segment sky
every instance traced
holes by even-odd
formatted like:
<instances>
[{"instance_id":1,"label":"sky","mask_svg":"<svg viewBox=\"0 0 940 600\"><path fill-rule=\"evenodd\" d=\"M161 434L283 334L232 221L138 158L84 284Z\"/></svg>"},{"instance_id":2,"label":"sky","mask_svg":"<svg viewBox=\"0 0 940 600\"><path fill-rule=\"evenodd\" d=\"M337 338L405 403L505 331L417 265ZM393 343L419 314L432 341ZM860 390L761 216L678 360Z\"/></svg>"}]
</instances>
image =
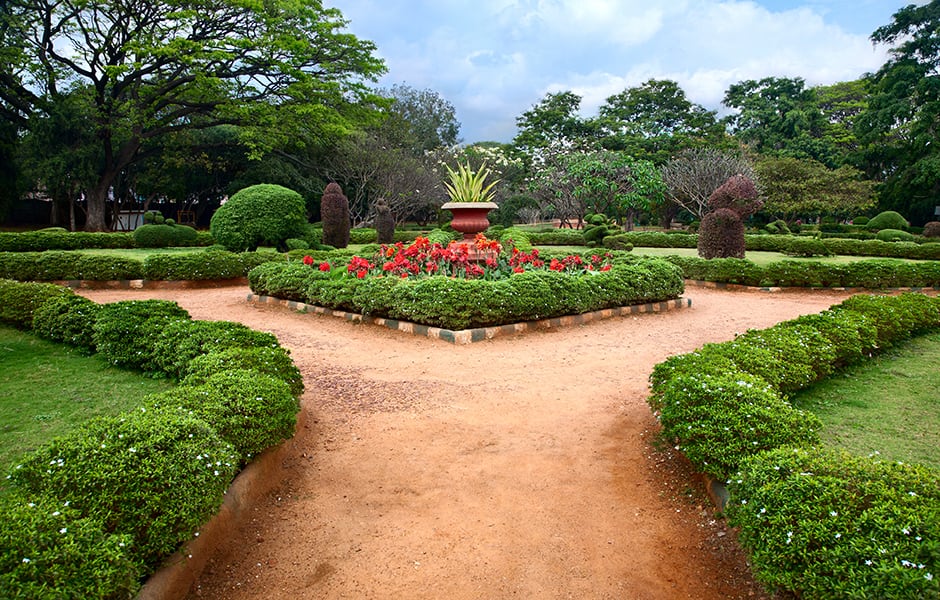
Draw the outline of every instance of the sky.
<instances>
[{"instance_id":1,"label":"sky","mask_svg":"<svg viewBox=\"0 0 940 600\"><path fill-rule=\"evenodd\" d=\"M418 90L432 90L455 106L462 143L486 141L510 142L516 133L516 119L550 93L570 91L582 96L581 115L592 118L608 97L653 78L675 80L693 103L726 115L721 101L730 84L767 77L802 77L809 86L853 80L878 69L887 60L887 49L873 46L869 36L879 27L890 24L894 13L911 1L887 0L328 0L349 22L348 31L375 44L389 71L379 82L380 88L402 83Z\"/></svg>"}]
</instances>

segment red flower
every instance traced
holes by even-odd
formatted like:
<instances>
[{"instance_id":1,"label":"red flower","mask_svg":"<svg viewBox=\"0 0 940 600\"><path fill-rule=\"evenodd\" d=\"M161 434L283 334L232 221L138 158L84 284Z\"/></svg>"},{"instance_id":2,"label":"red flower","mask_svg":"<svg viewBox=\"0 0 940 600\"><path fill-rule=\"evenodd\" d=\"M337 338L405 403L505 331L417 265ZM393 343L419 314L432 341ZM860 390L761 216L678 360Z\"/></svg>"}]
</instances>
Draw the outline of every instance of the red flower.
<instances>
[{"instance_id":1,"label":"red flower","mask_svg":"<svg viewBox=\"0 0 940 600\"><path fill-rule=\"evenodd\" d=\"M519 266L513 268L513 272L516 273L524 273L525 271L525 269L523 267Z\"/></svg>"},{"instance_id":2,"label":"red flower","mask_svg":"<svg viewBox=\"0 0 940 600\"><path fill-rule=\"evenodd\" d=\"M331 266L329 262L323 261L319 266L319 270L322 271L329 271L331 270Z\"/></svg>"},{"instance_id":3,"label":"red flower","mask_svg":"<svg viewBox=\"0 0 940 600\"><path fill-rule=\"evenodd\" d=\"M358 279L362 279L365 278L366 274L366 271L362 270L358 271L357 271L356 275Z\"/></svg>"},{"instance_id":4,"label":"red flower","mask_svg":"<svg viewBox=\"0 0 940 600\"><path fill-rule=\"evenodd\" d=\"M314 260L311 256L307 255L303 257L303 264L307 265L309 266L313 264Z\"/></svg>"}]
</instances>

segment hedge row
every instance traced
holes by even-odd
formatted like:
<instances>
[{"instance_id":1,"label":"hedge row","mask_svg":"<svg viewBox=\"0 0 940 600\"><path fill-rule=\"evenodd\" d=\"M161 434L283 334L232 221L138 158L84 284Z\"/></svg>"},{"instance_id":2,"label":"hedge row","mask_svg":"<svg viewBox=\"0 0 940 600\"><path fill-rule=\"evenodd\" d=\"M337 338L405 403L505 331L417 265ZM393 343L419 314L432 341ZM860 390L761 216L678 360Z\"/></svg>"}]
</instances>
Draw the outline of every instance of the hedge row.
<instances>
[{"instance_id":1,"label":"hedge row","mask_svg":"<svg viewBox=\"0 0 940 600\"><path fill-rule=\"evenodd\" d=\"M0 232L0 252L36 252L50 250L113 249L139 247L133 232L98 233L92 232L70 232L61 228L51 228L43 230L23 232ZM179 242L180 246L208 246L214 243L210 234L204 231L196 232L195 237L189 236Z\"/></svg>"},{"instance_id":2,"label":"hedge row","mask_svg":"<svg viewBox=\"0 0 940 600\"><path fill-rule=\"evenodd\" d=\"M805 387L843 367L919 333L940 327L940 299L912 293L893 297L857 295L819 314L804 316L764 330L751 330L729 342L706 345L694 352L671 357L653 368L649 402L661 421L663 436L679 448L700 471L722 480L730 480L727 513L732 524L741 527L740 543L750 552L757 580L802 598L869 597L913 598L936 597L939 590L937 576L940 558L935 549L940 536L940 489L937 472L926 467L884 464L870 459L850 458L842 452L818 448L820 423L815 416L792 407L786 394Z\"/></svg>"},{"instance_id":3,"label":"hedge row","mask_svg":"<svg viewBox=\"0 0 940 600\"><path fill-rule=\"evenodd\" d=\"M249 285L256 294L295 300L334 309L402 320L454 330L483 327L583 313L610 307L661 301L678 297L684 289L680 270L664 260L627 257L616 260L611 270L577 275L547 271L526 271L498 281L464 279L436 276L413 280L377 277L358 279L344 277L339 279L298 263L261 265L249 273Z\"/></svg>"},{"instance_id":4,"label":"hedge row","mask_svg":"<svg viewBox=\"0 0 940 600\"><path fill-rule=\"evenodd\" d=\"M31 252L10 252L0 253L0 278L28 281L86 280L101 281L144 279L151 280L216 280L243 277L258 264L274 260L284 260L284 256L273 252L249 252L236 254L211 248L204 252L172 254L153 254L142 260L130 258L63 251Z\"/></svg>"},{"instance_id":5,"label":"hedge row","mask_svg":"<svg viewBox=\"0 0 940 600\"><path fill-rule=\"evenodd\" d=\"M858 287L872 289L886 289L902 287L925 288L940 286L940 262L934 261L912 262L902 262L894 260L872 259L843 264L829 264L820 262L785 260L764 265L758 265L748 260L731 258L707 260L695 257L667 256L663 259L680 266L686 279L756 286L807 287Z\"/></svg>"},{"instance_id":6,"label":"hedge row","mask_svg":"<svg viewBox=\"0 0 940 600\"><path fill-rule=\"evenodd\" d=\"M940 260L940 243L923 240L924 243L906 242L888 242L875 239L860 240L837 237L825 237L820 240L825 251L816 254L827 254L932 260ZM697 234L654 232L626 232L618 235L619 239L636 247L681 248L696 248L698 240ZM745 235L746 250L788 253L794 242L802 242L810 238L803 236L781 235L752 235ZM533 243L541 244L541 237L537 234L533 239Z\"/></svg>"},{"instance_id":7,"label":"hedge row","mask_svg":"<svg viewBox=\"0 0 940 600\"><path fill-rule=\"evenodd\" d=\"M114 417L95 418L23 457L7 478L10 487L0 498L0 598L131 598L143 578L151 573L217 511L225 492L240 467L262 451L293 435L303 379L287 352L271 334L254 331L238 323L196 321L174 302L154 300L128 301L99 305L53 284L0 281L0 321L48 339L98 353L111 363L182 381L176 388L144 398L142 408Z\"/></svg>"},{"instance_id":8,"label":"hedge row","mask_svg":"<svg viewBox=\"0 0 940 600\"><path fill-rule=\"evenodd\" d=\"M367 244L376 243L378 238L377 231L373 228L355 228L350 230L350 244ZM418 237L427 237L427 231L412 230L406 231L399 229L395 229L393 242L412 242Z\"/></svg>"}]
</instances>

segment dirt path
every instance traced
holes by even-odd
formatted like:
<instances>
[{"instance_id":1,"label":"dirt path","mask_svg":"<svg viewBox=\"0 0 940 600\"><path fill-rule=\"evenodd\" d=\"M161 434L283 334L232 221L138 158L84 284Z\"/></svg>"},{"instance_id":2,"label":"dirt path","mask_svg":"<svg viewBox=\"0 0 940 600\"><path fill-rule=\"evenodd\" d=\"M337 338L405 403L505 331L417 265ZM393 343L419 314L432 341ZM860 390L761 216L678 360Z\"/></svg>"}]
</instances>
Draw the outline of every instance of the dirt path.
<instances>
[{"instance_id":1,"label":"dirt path","mask_svg":"<svg viewBox=\"0 0 940 600\"><path fill-rule=\"evenodd\" d=\"M297 314L283 308L246 303L247 289L136 291L82 291L99 302L139 298L174 298L196 318L234 320L276 334L303 371L307 387L302 403L310 425L299 433L298 451L284 464L284 484L255 510L255 520L217 554L190 597L204 599L392 598L540 598L715 599L761 597L730 534L714 514L681 457L655 451L651 443L656 426L645 401L650 368L665 357L827 307L842 300L847 294L820 292L774 294L689 288L693 308L617 319L458 346L329 317Z\"/></svg>"}]
</instances>

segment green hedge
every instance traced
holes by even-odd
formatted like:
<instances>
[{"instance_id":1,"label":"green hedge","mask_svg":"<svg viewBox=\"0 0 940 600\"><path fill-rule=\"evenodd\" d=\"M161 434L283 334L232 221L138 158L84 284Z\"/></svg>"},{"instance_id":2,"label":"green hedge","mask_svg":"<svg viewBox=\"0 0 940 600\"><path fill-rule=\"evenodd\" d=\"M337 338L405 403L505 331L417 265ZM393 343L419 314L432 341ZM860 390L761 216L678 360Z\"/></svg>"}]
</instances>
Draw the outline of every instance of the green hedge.
<instances>
[{"instance_id":1,"label":"green hedge","mask_svg":"<svg viewBox=\"0 0 940 600\"><path fill-rule=\"evenodd\" d=\"M76 280L105 281L146 279L151 280L219 280L243 277L254 267L265 262L285 260L283 255L269 251L238 253L210 249L204 252L199 251L179 254L152 254L144 260L64 251L0 253L0 278L22 281L59 281Z\"/></svg>"},{"instance_id":2,"label":"green hedge","mask_svg":"<svg viewBox=\"0 0 940 600\"><path fill-rule=\"evenodd\" d=\"M815 246L819 250L812 254L823 255L834 254L838 255L931 260L940 260L940 244L925 238L918 238L914 241L900 242L890 242L874 239L849 239L845 237L825 237L821 240L826 250ZM620 239L637 247L680 248L696 248L698 239L697 234L653 232L628 232L617 235ZM763 251L789 253L794 247L803 249L806 240L815 239L805 236L747 234L745 238L745 246L747 251ZM538 234L532 238L534 244L541 244L540 238ZM875 237L871 234L858 234L859 237Z\"/></svg>"},{"instance_id":3,"label":"green hedge","mask_svg":"<svg viewBox=\"0 0 940 600\"><path fill-rule=\"evenodd\" d=\"M46 230L23 232L0 232L0 252L35 252L51 250L111 249L134 248L138 246L133 232L98 233L94 232L70 232L60 229L51 228ZM208 231L199 231L194 234L187 232L179 234L185 238L176 246L209 246L215 242Z\"/></svg>"},{"instance_id":4,"label":"green hedge","mask_svg":"<svg viewBox=\"0 0 940 600\"><path fill-rule=\"evenodd\" d=\"M806 600L828 600L834 598L898 598L921 599L940 597L938 545L940 538L940 489L937 472L921 466L882 462L834 450L814 448L785 448L755 456L744 463L741 473L730 482L729 490L733 500L726 509L730 524L739 528L739 542L749 552L755 578L771 589L788 591Z\"/></svg>"},{"instance_id":5,"label":"green hedge","mask_svg":"<svg viewBox=\"0 0 940 600\"><path fill-rule=\"evenodd\" d=\"M263 265L249 274L249 285L256 294L298 300L334 309L405 320L421 324L455 330L483 327L583 313L610 307L661 301L678 297L684 290L681 272L664 260L633 257L617 259L611 270L577 275L546 271L528 271L498 281L456 279L440 276L414 280L400 280L392 278L334 278L319 272L315 267L296 263Z\"/></svg>"},{"instance_id":6,"label":"green hedge","mask_svg":"<svg viewBox=\"0 0 940 600\"><path fill-rule=\"evenodd\" d=\"M903 287L924 288L940 286L940 262L933 261L915 262L904 262L872 259L843 264L830 264L818 262L784 260L761 266L745 259L717 259L707 260L695 257L667 256L663 259L680 267L687 279L754 286L809 287L857 287L875 289L885 289Z\"/></svg>"},{"instance_id":7,"label":"green hedge","mask_svg":"<svg viewBox=\"0 0 940 600\"><path fill-rule=\"evenodd\" d=\"M856 295L818 315L808 315L759 331L750 331L726 343L705 345L695 352L674 356L653 367L649 403L660 419L664 439L681 450L698 470L722 480L730 480L728 514L732 524L741 526L741 542L750 553L756 577L767 585L805 598L864 597L920 598L937 596L937 582L924 574L936 576L940 489L937 472L917 466L886 465L817 448L819 419L789 405L786 394L815 382L841 366L869 357L871 353L923 331L940 328L940 299L908 292L897 296Z\"/></svg>"},{"instance_id":8,"label":"green hedge","mask_svg":"<svg viewBox=\"0 0 940 600\"><path fill-rule=\"evenodd\" d=\"M250 457L292 435L303 385L299 371L271 334L251 330L239 324L194 321L175 303L151 300L96 305L61 286L0 280L0 311L7 310L23 328L33 327L36 334L79 347L94 347L109 361L171 376L185 376L185 383L168 393L163 408L153 405L115 417L95 419L27 454L7 478L10 486L0 498L0 598L130 598L141 582L215 513L238 467Z\"/></svg>"}]
</instances>

